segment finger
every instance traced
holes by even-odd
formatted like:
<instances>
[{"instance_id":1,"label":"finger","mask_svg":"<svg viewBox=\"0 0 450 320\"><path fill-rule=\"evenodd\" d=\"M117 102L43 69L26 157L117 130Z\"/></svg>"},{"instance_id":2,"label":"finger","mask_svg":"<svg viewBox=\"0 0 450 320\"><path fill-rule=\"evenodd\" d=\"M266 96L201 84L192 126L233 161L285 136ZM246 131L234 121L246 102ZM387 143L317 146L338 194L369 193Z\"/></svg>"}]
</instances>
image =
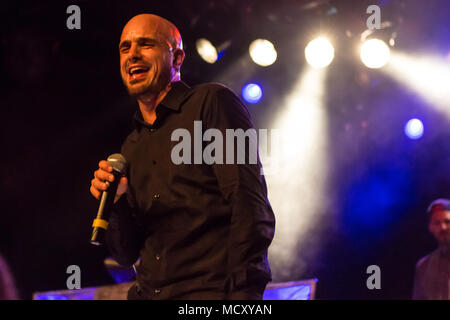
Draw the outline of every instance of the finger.
<instances>
[{"instance_id":1,"label":"finger","mask_svg":"<svg viewBox=\"0 0 450 320\"><path fill-rule=\"evenodd\" d=\"M90 190L91 194L98 200L100 199L100 192L96 189L95 188L95 187L91 185Z\"/></svg>"},{"instance_id":2,"label":"finger","mask_svg":"<svg viewBox=\"0 0 450 320\"><path fill-rule=\"evenodd\" d=\"M100 168L108 172L112 172L112 166L108 163L109 162L105 160L101 160L99 163L99 168Z\"/></svg>"},{"instance_id":3,"label":"finger","mask_svg":"<svg viewBox=\"0 0 450 320\"><path fill-rule=\"evenodd\" d=\"M122 184L127 185L128 183L127 177L121 177L121 180L120 178L119 184Z\"/></svg>"},{"instance_id":4,"label":"finger","mask_svg":"<svg viewBox=\"0 0 450 320\"><path fill-rule=\"evenodd\" d=\"M110 182L114 181L114 175L108 172L103 170L104 169L99 169L94 172L94 177L103 182L104 181L110 181Z\"/></svg>"},{"instance_id":5,"label":"finger","mask_svg":"<svg viewBox=\"0 0 450 320\"><path fill-rule=\"evenodd\" d=\"M122 177L118 186L116 194L119 196L125 193L127 189L127 181L126 177Z\"/></svg>"},{"instance_id":6,"label":"finger","mask_svg":"<svg viewBox=\"0 0 450 320\"><path fill-rule=\"evenodd\" d=\"M96 179L95 178L92 184L94 187L95 188L100 191L104 191L107 190L108 186L107 184L103 182Z\"/></svg>"}]
</instances>

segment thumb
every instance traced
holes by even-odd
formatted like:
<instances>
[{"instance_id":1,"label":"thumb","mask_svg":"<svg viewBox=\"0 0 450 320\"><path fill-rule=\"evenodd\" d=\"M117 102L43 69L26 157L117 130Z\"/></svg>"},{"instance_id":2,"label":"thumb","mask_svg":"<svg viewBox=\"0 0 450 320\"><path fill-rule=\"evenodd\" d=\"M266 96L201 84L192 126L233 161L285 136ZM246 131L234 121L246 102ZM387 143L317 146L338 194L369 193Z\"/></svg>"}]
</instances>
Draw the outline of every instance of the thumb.
<instances>
[{"instance_id":1,"label":"thumb","mask_svg":"<svg viewBox=\"0 0 450 320\"><path fill-rule=\"evenodd\" d=\"M119 196L126 192L128 183L128 181L127 177L121 177L121 179L120 179L117 191L117 195Z\"/></svg>"}]
</instances>

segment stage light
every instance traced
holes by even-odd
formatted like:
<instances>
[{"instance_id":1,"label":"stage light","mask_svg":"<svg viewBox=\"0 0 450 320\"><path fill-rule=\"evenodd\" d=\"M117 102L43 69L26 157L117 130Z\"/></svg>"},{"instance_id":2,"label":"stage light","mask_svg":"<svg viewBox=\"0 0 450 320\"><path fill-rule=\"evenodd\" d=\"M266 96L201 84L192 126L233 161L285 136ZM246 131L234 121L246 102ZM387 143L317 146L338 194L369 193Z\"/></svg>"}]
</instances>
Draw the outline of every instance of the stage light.
<instances>
[{"instance_id":1,"label":"stage light","mask_svg":"<svg viewBox=\"0 0 450 320\"><path fill-rule=\"evenodd\" d=\"M360 57L365 66L369 68L380 68L384 66L389 61L390 55L390 49L388 45L384 41L377 39L370 39L363 42L360 49Z\"/></svg>"},{"instance_id":2,"label":"stage light","mask_svg":"<svg viewBox=\"0 0 450 320\"><path fill-rule=\"evenodd\" d=\"M307 61L312 67L317 68L323 68L329 65L332 61L334 57L334 48L332 44L324 37L320 37L313 40L309 42L305 49L305 56Z\"/></svg>"},{"instance_id":3,"label":"stage light","mask_svg":"<svg viewBox=\"0 0 450 320\"><path fill-rule=\"evenodd\" d=\"M249 52L252 60L257 64L261 66L267 66L271 65L276 61L277 57L277 53L274 46L270 41L263 39L257 39L252 42L249 47Z\"/></svg>"},{"instance_id":4,"label":"stage light","mask_svg":"<svg viewBox=\"0 0 450 320\"><path fill-rule=\"evenodd\" d=\"M260 86L254 83L250 83L246 85L245 85L242 90L242 95L245 101L252 104L256 104L257 103L261 100L262 96L262 90Z\"/></svg>"},{"instance_id":5,"label":"stage light","mask_svg":"<svg viewBox=\"0 0 450 320\"><path fill-rule=\"evenodd\" d=\"M204 38L203 38L196 40L196 48L198 53L203 60L211 64L212 64L216 62L218 58L218 54L217 50L212 44L210 41Z\"/></svg>"},{"instance_id":6,"label":"stage light","mask_svg":"<svg viewBox=\"0 0 450 320\"><path fill-rule=\"evenodd\" d=\"M404 131L408 138L415 140L420 138L422 137L424 132L424 128L423 124L419 119L415 118L410 120L405 124Z\"/></svg>"}]
</instances>

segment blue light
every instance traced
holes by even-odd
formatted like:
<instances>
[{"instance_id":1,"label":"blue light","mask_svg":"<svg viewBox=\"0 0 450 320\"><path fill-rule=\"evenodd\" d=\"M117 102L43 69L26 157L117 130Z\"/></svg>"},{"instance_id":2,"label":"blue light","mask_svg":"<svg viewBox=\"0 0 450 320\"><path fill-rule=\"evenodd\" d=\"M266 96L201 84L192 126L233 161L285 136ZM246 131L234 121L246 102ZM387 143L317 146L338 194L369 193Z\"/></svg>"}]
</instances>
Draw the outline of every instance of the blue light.
<instances>
[{"instance_id":1,"label":"blue light","mask_svg":"<svg viewBox=\"0 0 450 320\"><path fill-rule=\"evenodd\" d=\"M68 300L68 297L63 295L64 294L41 294L34 297L34 300Z\"/></svg>"},{"instance_id":2,"label":"blue light","mask_svg":"<svg viewBox=\"0 0 450 320\"><path fill-rule=\"evenodd\" d=\"M414 140L418 139L422 137L424 132L424 128L423 124L419 119L415 118L410 120L406 123L404 130L407 137Z\"/></svg>"},{"instance_id":3,"label":"blue light","mask_svg":"<svg viewBox=\"0 0 450 320\"><path fill-rule=\"evenodd\" d=\"M256 104L257 103L261 100L262 96L262 90L260 86L254 83L250 83L246 85L245 85L242 90L242 95L245 101L252 104Z\"/></svg>"}]
</instances>

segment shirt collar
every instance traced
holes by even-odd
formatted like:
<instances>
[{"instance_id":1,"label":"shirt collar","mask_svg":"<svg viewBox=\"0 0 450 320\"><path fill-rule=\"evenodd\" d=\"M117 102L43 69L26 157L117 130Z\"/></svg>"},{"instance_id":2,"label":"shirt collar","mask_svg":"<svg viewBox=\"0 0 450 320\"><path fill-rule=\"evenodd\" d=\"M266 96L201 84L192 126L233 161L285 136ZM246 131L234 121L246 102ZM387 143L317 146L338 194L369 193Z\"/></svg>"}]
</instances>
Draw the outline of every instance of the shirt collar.
<instances>
[{"instance_id":1,"label":"shirt collar","mask_svg":"<svg viewBox=\"0 0 450 320\"><path fill-rule=\"evenodd\" d=\"M170 90L161 102L161 105L163 105L166 107L175 111L178 111L180 107L186 96L186 93L189 91L190 87L182 81L179 81L172 83L172 86Z\"/></svg>"},{"instance_id":2,"label":"shirt collar","mask_svg":"<svg viewBox=\"0 0 450 320\"><path fill-rule=\"evenodd\" d=\"M178 81L173 83L172 82L172 87L158 106L156 110L157 119L161 111L161 106L174 111L178 111L185 99L190 88L187 84L182 81ZM153 126L145 122L139 109L135 113L133 118L135 126L138 130L142 126L153 127Z\"/></svg>"}]
</instances>

